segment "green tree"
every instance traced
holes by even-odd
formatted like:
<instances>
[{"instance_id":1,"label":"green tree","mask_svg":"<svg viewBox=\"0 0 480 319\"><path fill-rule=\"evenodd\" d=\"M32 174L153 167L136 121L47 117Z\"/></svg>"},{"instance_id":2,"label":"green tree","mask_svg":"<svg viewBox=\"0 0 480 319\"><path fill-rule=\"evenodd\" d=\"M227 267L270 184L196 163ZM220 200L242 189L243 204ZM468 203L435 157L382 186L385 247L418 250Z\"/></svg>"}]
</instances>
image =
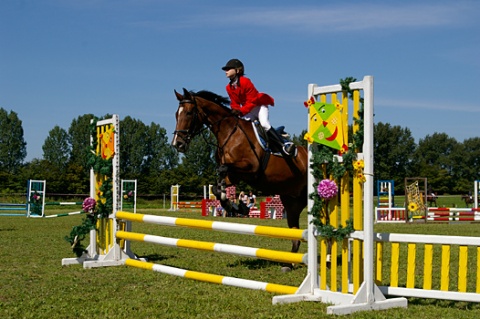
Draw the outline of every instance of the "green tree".
<instances>
[{"instance_id":1,"label":"green tree","mask_svg":"<svg viewBox=\"0 0 480 319\"><path fill-rule=\"evenodd\" d=\"M169 140L167 134L166 130L159 125L152 122L148 128L147 132L148 148L147 162L150 172L157 173L163 170L169 170L174 168L178 166L179 162L179 158L178 153L171 145Z\"/></svg>"},{"instance_id":2,"label":"green tree","mask_svg":"<svg viewBox=\"0 0 480 319\"><path fill-rule=\"evenodd\" d=\"M40 161L40 168L43 176L41 178L47 180L47 192L54 193L67 193L71 191L67 186L69 183L66 179L67 168L69 163L71 150L68 133L57 125L50 131L42 147L43 153L43 161Z\"/></svg>"},{"instance_id":3,"label":"green tree","mask_svg":"<svg viewBox=\"0 0 480 319\"><path fill-rule=\"evenodd\" d=\"M126 116L120 123L120 160L121 174L122 178L133 179L140 178L145 170L145 164L148 152L147 127L142 121Z\"/></svg>"},{"instance_id":4,"label":"green tree","mask_svg":"<svg viewBox=\"0 0 480 319\"><path fill-rule=\"evenodd\" d=\"M15 174L20 169L27 154L26 147L26 143L24 139L24 133L21 120L18 117L17 113L13 111L8 112L4 109L0 107L0 171L3 171L9 174Z\"/></svg>"},{"instance_id":5,"label":"green tree","mask_svg":"<svg viewBox=\"0 0 480 319\"><path fill-rule=\"evenodd\" d=\"M204 131L203 133L195 137L191 142L188 150L185 154L179 167L179 181L178 183L182 185L182 189L186 192L198 193L202 191L203 185L214 184L217 178L216 169L217 165L214 157L214 153L216 150L216 141L213 135L208 131Z\"/></svg>"},{"instance_id":6,"label":"green tree","mask_svg":"<svg viewBox=\"0 0 480 319\"><path fill-rule=\"evenodd\" d=\"M179 161L178 152L171 146L167 136L166 130L157 124L151 123L147 130L147 154L144 173L146 178L147 187L146 192L156 194L161 194L170 192L170 186L178 182L173 171L178 167Z\"/></svg>"},{"instance_id":7,"label":"green tree","mask_svg":"<svg viewBox=\"0 0 480 319\"><path fill-rule=\"evenodd\" d=\"M304 137L307 132L307 131L305 128L300 134L299 136L298 136L294 134L291 138L292 142L293 142L297 145L298 145L302 146L307 147L307 142L304 138Z\"/></svg>"},{"instance_id":8,"label":"green tree","mask_svg":"<svg viewBox=\"0 0 480 319\"><path fill-rule=\"evenodd\" d=\"M72 121L68 130L69 140L71 147L71 153L69 167L69 174L71 174L70 168L74 168L73 170L75 174L79 174L80 182L76 185L83 185L81 188L76 190L75 193L83 193L88 192L89 187L90 169L88 166L88 160L90 149L90 142L91 136L90 127L90 123L94 116L93 114L85 114L78 117Z\"/></svg>"},{"instance_id":9,"label":"green tree","mask_svg":"<svg viewBox=\"0 0 480 319\"><path fill-rule=\"evenodd\" d=\"M461 175L461 165L456 160L462 160L456 157L461 153L461 146L454 138L450 138L446 133L435 133L432 135L427 135L424 139L420 139L418 145L415 155L418 171L418 176L428 178L428 183L436 193L454 193L459 191L456 185L457 177Z\"/></svg>"},{"instance_id":10,"label":"green tree","mask_svg":"<svg viewBox=\"0 0 480 319\"><path fill-rule=\"evenodd\" d=\"M374 127L374 172L376 180L394 180L396 191L402 192L404 188L404 178L410 176L413 172L413 157L416 149L416 145L409 129L398 126L392 126L388 123L379 122Z\"/></svg>"},{"instance_id":11,"label":"green tree","mask_svg":"<svg viewBox=\"0 0 480 319\"><path fill-rule=\"evenodd\" d=\"M69 136L66 130L56 125L53 129L49 131L49 134L44 143L42 147L43 153L43 158L48 161L55 164L63 171L66 169L70 159L71 149Z\"/></svg>"},{"instance_id":12,"label":"green tree","mask_svg":"<svg viewBox=\"0 0 480 319\"><path fill-rule=\"evenodd\" d=\"M458 171L456 184L459 192L466 194L470 191L474 192L473 191L473 182L476 180L480 180L480 137L475 137L464 140L464 141L461 145L460 151L455 155L457 158L458 164L462 164Z\"/></svg>"}]
</instances>

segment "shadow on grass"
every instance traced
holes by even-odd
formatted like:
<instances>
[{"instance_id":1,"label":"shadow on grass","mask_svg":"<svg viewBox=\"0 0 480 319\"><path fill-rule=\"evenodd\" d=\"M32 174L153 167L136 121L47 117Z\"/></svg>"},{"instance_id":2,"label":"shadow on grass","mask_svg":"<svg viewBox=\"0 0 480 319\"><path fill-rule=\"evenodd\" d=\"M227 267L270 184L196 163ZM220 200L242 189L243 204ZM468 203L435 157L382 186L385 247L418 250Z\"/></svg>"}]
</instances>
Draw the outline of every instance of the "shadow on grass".
<instances>
[{"instance_id":1,"label":"shadow on grass","mask_svg":"<svg viewBox=\"0 0 480 319\"><path fill-rule=\"evenodd\" d=\"M146 261L151 262L158 262L170 259L175 258L177 257L173 255L169 255L151 254L147 254L149 255L138 256L136 257L146 259Z\"/></svg>"},{"instance_id":2,"label":"shadow on grass","mask_svg":"<svg viewBox=\"0 0 480 319\"><path fill-rule=\"evenodd\" d=\"M456 301L437 299L412 298L408 298L408 304L411 305L427 306L425 305L432 306L442 308L450 308L462 310L480 310L480 304L472 302Z\"/></svg>"},{"instance_id":3,"label":"shadow on grass","mask_svg":"<svg viewBox=\"0 0 480 319\"><path fill-rule=\"evenodd\" d=\"M243 259L236 261L233 263L227 264L228 267L245 267L252 270L259 269L267 268L275 266L284 266L284 264L277 262L259 259Z\"/></svg>"}]
</instances>

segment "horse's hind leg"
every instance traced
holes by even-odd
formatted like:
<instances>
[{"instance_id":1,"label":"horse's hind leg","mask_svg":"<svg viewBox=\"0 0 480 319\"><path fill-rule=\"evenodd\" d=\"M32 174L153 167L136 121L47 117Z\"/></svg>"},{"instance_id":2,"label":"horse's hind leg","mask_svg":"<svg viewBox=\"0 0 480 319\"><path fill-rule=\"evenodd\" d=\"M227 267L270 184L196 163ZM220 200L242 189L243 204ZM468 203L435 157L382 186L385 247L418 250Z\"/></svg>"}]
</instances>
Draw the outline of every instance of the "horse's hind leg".
<instances>
[{"instance_id":1,"label":"horse's hind leg","mask_svg":"<svg viewBox=\"0 0 480 319\"><path fill-rule=\"evenodd\" d=\"M305 193L305 196L301 196L300 198L296 198L288 196L280 196L287 215L287 223L289 228L293 228L298 229L300 228L300 215L302 211L306 206L307 202L307 198ZM299 250L301 244L300 240L292 240L292 245L291 252L297 253ZM282 267L282 271L287 271L292 269L294 265L292 264L288 264Z\"/></svg>"},{"instance_id":2,"label":"horse's hind leg","mask_svg":"<svg viewBox=\"0 0 480 319\"><path fill-rule=\"evenodd\" d=\"M219 176L216 187L213 187L213 192L216 197L220 202L221 206L226 210L227 216L232 216L233 210L232 204L226 194L226 181L228 169L227 166L221 165L217 170Z\"/></svg>"}]
</instances>

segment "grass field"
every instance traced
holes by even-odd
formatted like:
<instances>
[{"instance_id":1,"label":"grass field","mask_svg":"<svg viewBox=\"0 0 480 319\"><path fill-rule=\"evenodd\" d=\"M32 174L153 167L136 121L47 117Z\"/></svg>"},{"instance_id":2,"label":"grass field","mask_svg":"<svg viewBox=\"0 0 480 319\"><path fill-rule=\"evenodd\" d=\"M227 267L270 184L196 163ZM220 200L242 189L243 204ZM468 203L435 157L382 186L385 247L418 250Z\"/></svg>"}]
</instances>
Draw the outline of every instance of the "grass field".
<instances>
[{"instance_id":1,"label":"grass field","mask_svg":"<svg viewBox=\"0 0 480 319\"><path fill-rule=\"evenodd\" d=\"M124 266L85 270L80 266L61 267L61 258L74 257L68 244L63 238L69 233L72 226L80 224L82 215L60 218L45 219L16 217L0 217L0 318L136 318L332 318L325 314L326 304L307 302L284 305L271 305L272 293L204 283L191 280ZM132 243L132 249L137 255L147 257L150 261L171 266L229 276L297 286L303 281L307 267L301 267L289 273L282 273L277 263L237 256L165 247L142 243ZM409 307L405 309L393 309L385 311L356 313L347 317L355 318L480 318L480 305L435 300L409 299ZM167 227L145 224L135 224L134 231L171 237L193 239L273 249L289 250L291 242L259 237ZM480 228L479 224L415 225L376 225L376 231L383 232L445 234L453 235L478 236ZM202 218L200 212L170 212L162 210L140 209L140 213ZM227 219L232 221L284 227L287 222L278 220ZM306 229L306 213L301 219ZM68 212L57 209L51 213ZM306 244L300 249L306 252Z\"/></svg>"}]
</instances>

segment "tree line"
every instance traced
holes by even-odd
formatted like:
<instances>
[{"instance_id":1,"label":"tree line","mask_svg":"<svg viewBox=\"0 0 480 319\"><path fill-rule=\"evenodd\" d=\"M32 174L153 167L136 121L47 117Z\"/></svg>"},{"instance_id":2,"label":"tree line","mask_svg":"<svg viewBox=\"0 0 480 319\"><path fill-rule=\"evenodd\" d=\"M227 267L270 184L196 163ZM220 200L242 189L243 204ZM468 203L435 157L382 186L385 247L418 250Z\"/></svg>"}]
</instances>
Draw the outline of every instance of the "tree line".
<instances>
[{"instance_id":1,"label":"tree line","mask_svg":"<svg viewBox=\"0 0 480 319\"><path fill-rule=\"evenodd\" d=\"M396 193L404 193L404 178L409 177L426 177L431 188L438 194L467 194L473 190L473 182L480 179L480 137L470 138L460 142L444 133L434 133L423 138L416 142L408 128L380 122L374 126L374 170L375 180L394 180ZM87 164L90 135L89 126L94 114L85 114L73 119L68 129L55 126L51 129L42 146L43 153L42 158L36 158L26 163L27 144L24 140L22 122L17 113L0 108L0 194L25 193L27 179L43 179L47 181L47 193L76 194L87 194L89 190L89 168ZM169 194L171 185L180 184L182 193L203 194L203 185L216 184L216 164L214 159L215 143L214 137L206 130L193 140L186 154L179 155L171 145L165 129L156 123L146 124L127 115L120 123L120 175L122 179L137 179L139 195L156 197L161 194ZM306 145L302 131L299 136L293 134L293 139L297 144ZM249 186L240 184L238 188L242 190L250 190Z\"/></svg>"}]
</instances>

